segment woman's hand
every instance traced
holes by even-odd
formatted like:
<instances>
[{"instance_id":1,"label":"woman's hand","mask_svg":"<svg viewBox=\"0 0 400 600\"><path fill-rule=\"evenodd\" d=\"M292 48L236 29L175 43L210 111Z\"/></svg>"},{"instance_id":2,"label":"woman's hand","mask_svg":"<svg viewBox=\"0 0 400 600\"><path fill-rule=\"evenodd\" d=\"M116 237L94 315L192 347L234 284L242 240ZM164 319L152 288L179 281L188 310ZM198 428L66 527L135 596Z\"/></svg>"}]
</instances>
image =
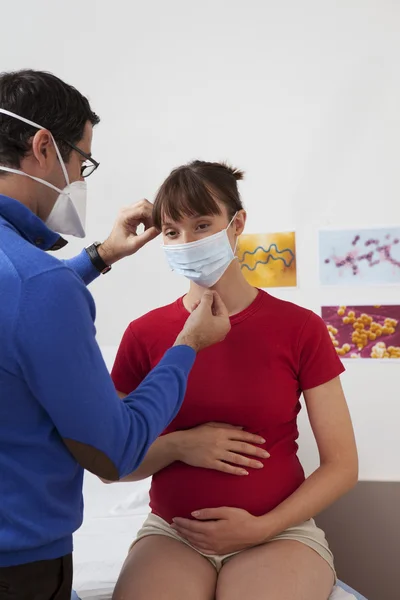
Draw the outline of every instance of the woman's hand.
<instances>
[{"instance_id":1,"label":"woman's hand","mask_svg":"<svg viewBox=\"0 0 400 600\"><path fill-rule=\"evenodd\" d=\"M199 510L192 513L194 520L174 517L172 527L193 546L206 554L215 555L222 555L242 550L265 542L268 538L261 525L259 517L255 517L243 509L224 507L220 508Z\"/></svg>"},{"instance_id":2,"label":"woman's hand","mask_svg":"<svg viewBox=\"0 0 400 600\"><path fill-rule=\"evenodd\" d=\"M265 459L270 456L268 452L257 446L264 444L265 440L259 436L246 432L242 428L220 423L208 423L189 430L174 432L176 459L192 466L216 470L236 475L248 475L248 471L242 467L258 469L263 468L263 462L250 457Z\"/></svg>"}]
</instances>

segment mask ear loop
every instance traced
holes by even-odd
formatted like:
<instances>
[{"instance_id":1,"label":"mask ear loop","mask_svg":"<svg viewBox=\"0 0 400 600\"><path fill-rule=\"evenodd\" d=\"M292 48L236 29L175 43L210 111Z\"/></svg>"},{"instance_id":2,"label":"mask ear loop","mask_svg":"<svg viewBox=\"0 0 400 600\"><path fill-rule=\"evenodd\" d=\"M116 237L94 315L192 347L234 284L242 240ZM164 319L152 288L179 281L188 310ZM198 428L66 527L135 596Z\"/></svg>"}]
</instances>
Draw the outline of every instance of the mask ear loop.
<instances>
[{"instance_id":1,"label":"mask ear loop","mask_svg":"<svg viewBox=\"0 0 400 600\"><path fill-rule=\"evenodd\" d=\"M234 258L238 260L238 256L236 254L236 252L238 244L238 235L236 238L235 245L233 250ZM226 229L227 232L228 230L234 221L239 211L236 211L236 212L229 223Z\"/></svg>"},{"instance_id":2,"label":"mask ear loop","mask_svg":"<svg viewBox=\"0 0 400 600\"><path fill-rule=\"evenodd\" d=\"M3 171L28 177L29 178L43 184L59 193L59 194L63 193L63 190L61 190L52 184L46 181L36 177L28 174L22 171L0 165L0 170Z\"/></svg>"}]
</instances>

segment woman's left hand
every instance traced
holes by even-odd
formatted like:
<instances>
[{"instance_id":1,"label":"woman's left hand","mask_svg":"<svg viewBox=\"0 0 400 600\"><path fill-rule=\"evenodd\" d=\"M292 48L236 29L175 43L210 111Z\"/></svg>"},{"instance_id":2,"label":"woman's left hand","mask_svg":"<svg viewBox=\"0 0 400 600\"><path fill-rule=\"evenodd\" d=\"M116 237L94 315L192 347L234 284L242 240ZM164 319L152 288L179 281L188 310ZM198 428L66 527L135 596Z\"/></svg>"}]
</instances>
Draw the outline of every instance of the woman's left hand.
<instances>
[{"instance_id":1,"label":"woman's left hand","mask_svg":"<svg viewBox=\"0 0 400 600\"><path fill-rule=\"evenodd\" d=\"M266 541L266 536L261 527L260 520L244 510L230 507L221 507L223 508L206 509L193 512L194 520L174 517L172 527L193 546L206 554L221 555L242 550Z\"/></svg>"}]
</instances>

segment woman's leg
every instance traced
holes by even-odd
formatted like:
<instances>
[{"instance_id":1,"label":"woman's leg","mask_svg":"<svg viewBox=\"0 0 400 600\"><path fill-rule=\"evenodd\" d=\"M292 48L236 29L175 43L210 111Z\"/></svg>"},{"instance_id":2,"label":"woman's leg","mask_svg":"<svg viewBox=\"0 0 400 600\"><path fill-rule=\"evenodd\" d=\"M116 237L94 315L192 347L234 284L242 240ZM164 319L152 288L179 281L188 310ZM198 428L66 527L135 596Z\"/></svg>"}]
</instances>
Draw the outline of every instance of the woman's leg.
<instances>
[{"instance_id":1,"label":"woman's leg","mask_svg":"<svg viewBox=\"0 0 400 600\"><path fill-rule=\"evenodd\" d=\"M208 560L191 548L183 543L167 536L151 535L138 541L130 552L121 571L113 596L113 600L214 600L217 575L215 569Z\"/></svg>"},{"instance_id":2,"label":"woman's leg","mask_svg":"<svg viewBox=\"0 0 400 600\"><path fill-rule=\"evenodd\" d=\"M334 576L329 564L313 550L300 542L289 540L279 540L247 550L233 557L222 568L219 575L217 586L216 600L242 600L246 598L253 600L328 600L334 581Z\"/></svg>"}]
</instances>

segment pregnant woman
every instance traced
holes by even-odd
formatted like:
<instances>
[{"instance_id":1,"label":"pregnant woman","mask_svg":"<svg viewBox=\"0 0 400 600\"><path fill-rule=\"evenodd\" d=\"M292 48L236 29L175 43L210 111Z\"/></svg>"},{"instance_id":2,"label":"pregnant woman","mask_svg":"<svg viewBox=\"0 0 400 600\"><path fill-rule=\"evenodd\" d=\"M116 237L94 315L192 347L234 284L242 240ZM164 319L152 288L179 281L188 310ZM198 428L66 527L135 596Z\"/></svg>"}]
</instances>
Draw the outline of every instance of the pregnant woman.
<instances>
[{"instance_id":1,"label":"pregnant woman","mask_svg":"<svg viewBox=\"0 0 400 600\"><path fill-rule=\"evenodd\" d=\"M229 310L232 328L225 341L200 353L189 379L186 396L180 413L150 449L139 469L126 479L131 482L153 475L150 496L151 512L130 549L114 593L114 600L328 600L335 578L333 558L323 532L316 525L312 518L352 487L357 480L357 455L352 425L339 377L343 369L322 319L307 309L278 299L247 284L235 255L237 240L244 229L246 218L237 185L243 174L224 164L196 161L174 170L162 185L155 200L154 219L163 236L165 254L171 268L191 280L188 293L170 305L151 312L131 323L124 334L112 373L116 388L122 397L136 388L175 340L189 314L207 288L217 291ZM319 451L320 466L306 479L297 455L297 419L302 394Z\"/></svg>"}]
</instances>

